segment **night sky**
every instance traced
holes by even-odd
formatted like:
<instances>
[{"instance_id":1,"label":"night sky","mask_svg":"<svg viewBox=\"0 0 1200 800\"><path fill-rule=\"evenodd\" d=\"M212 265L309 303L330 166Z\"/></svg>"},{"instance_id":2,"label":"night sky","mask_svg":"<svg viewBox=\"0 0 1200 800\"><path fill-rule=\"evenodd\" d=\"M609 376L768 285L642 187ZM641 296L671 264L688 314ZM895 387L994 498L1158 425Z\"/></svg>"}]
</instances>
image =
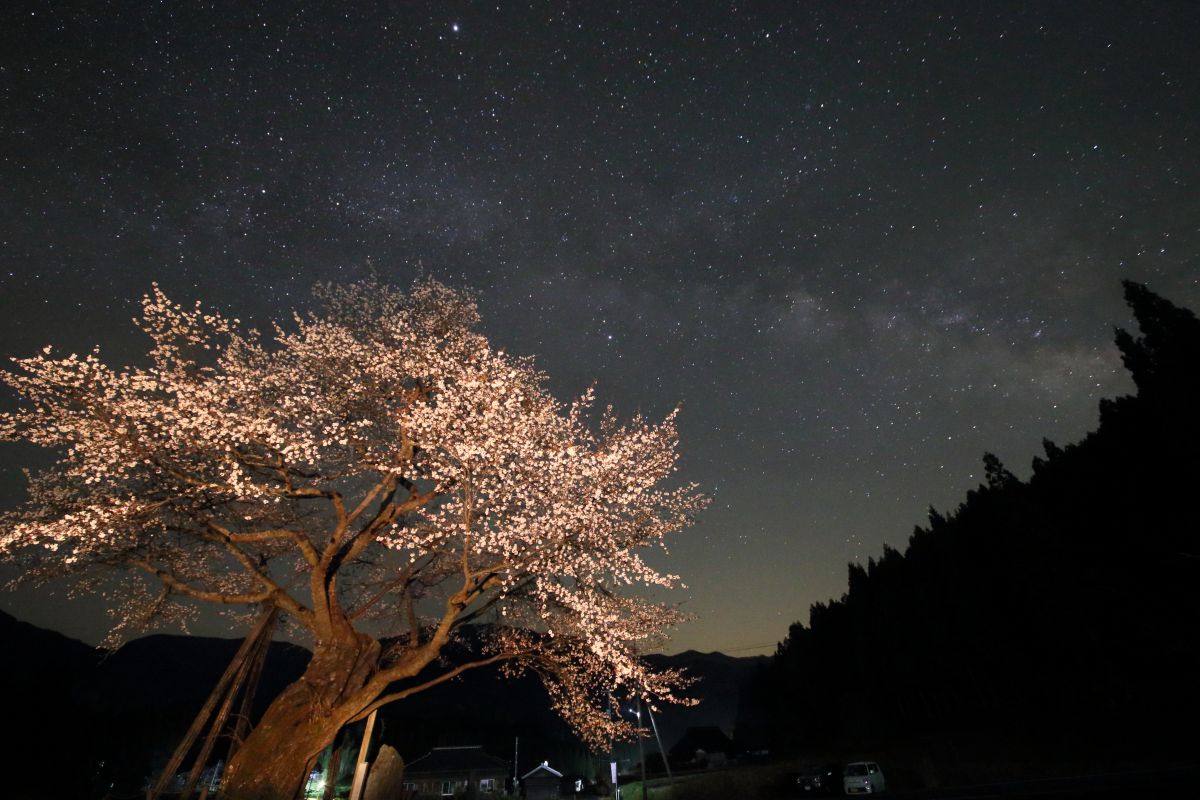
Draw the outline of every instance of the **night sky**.
<instances>
[{"instance_id":1,"label":"night sky","mask_svg":"<svg viewBox=\"0 0 1200 800\"><path fill-rule=\"evenodd\" d=\"M679 3L554 3L259 4L255 3L8 3L0 23L0 355L29 355L47 343L79 352L99 343L112 361L133 360L144 342L129 321L153 280L179 301L201 300L236 317L265 321L305 305L312 282L379 275L404 286L422 269L448 283L478 290L486 333L510 352L536 355L562 400L597 382L599 402L660 417L682 401L683 474L716 498L698 525L675 538L668 564L690 587L675 596L699 619L676 632L671 648L767 653L812 603L846 591L846 564L903 545L930 505L949 508L982 479L981 453L991 449L1021 476L1044 436L1066 444L1096 425L1099 398L1132 391L1111 341L1113 325L1131 325L1118 280L1132 277L1179 304L1200 308L1200 5L1183 3ZM105 621L89 602L25 591L0 598L16 616L95 642ZM19 466L35 461L28 448L1 446L0 505L21 498Z\"/></svg>"}]
</instances>

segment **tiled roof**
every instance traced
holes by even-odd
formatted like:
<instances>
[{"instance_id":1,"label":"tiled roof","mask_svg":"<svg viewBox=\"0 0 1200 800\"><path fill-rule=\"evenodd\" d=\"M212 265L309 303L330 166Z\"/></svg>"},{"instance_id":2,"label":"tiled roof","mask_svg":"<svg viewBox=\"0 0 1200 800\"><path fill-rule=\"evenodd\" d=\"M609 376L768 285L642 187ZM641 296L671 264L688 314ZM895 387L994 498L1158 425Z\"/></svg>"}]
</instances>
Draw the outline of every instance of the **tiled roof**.
<instances>
[{"instance_id":1,"label":"tiled roof","mask_svg":"<svg viewBox=\"0 0 1200 800\"><path fill-rule=\"evenodd\" d=\"M549 767L547 762L543 762L532 770L524 775L520 780L525 780L539 772L543 772L557 778L563 778L563 774Z\"/></svg>"},{"instance_id":2,"label":"tiled roof","mask_svg":"<svg viewBox=\"0 0 1200 800\"><path fill-rule=\"evenodd\" d=\"M425 773L474 770L498 770L507 771L508 765L506 761L486 753L481 746L463 746L459 747L443 747L435 748L426 755L416 759L406 766L405 771L406 775Z\"/></svg>"}]
</instances>

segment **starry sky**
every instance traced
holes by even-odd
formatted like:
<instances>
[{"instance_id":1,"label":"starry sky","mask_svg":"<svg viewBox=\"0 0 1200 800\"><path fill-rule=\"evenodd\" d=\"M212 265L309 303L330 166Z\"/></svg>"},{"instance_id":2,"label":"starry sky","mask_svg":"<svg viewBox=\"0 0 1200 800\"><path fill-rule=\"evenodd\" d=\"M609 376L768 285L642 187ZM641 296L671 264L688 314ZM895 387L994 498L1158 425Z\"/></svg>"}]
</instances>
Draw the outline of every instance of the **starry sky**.
<instances>
[{"instance_id":1,"label":"starry sky","mask_svg":"<svg viewBox=\"0 0 1200 800\"><path fill-rule=\"evenodd\" d=\"M0 355L29 355L49 342L70 352L100 344L110 360L130 362L144 345L129 320L153 280L179 301L199 300L243 319L269 321L305 305L312 282L379 275L404 286L421 270L479 293L485 330L499 347L537 357L563 400L596 382L600 403L661 416L682 401L683 472L716 500L658 563L683 574L689 587L674 594L698 619L677 631L670 648L768 653L813 603L845 592L846 564L903 545L930 505L949 508L982 479L981 453L990 449L1022 476L1044 436L1065 444L1096 425L1098 399L1132 390L1111 341L1113 325L1131 325L1118 280L1132 277L1180 304L1200 308L1200 12L1193 2L920 2L612 2L540 3L7 3L0 29ZM96 642L106 621L87 601L28 591L0 596L0 606L21 618ZM20 501L20 465L38 462L31 450L5 444L0 452L0 505Z\"/></svg>"}]
</instances>

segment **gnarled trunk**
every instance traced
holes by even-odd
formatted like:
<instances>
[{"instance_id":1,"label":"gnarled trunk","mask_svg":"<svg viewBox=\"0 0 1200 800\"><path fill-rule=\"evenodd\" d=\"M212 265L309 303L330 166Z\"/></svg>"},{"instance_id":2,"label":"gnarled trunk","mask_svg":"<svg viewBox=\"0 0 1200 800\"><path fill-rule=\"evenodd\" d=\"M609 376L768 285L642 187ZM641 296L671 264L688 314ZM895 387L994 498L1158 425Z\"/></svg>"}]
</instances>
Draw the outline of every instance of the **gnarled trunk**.
<instances>
[{"instance_id":1,"label":"gnarled trunk","mask_svg":"<svg viewBox=\"0 0 1200 800\"><path fill-rule=\"evenodd\" d=\"M272 703L231 759L220 796L224 800L294 800L307 778L307 769L316 755L333 741L339 730L374 698L364 698L362 689L378 669L380 646L374 639L348 630L331 641L318 643L304 675L284 690Z\"/></svg>"}]
</instances>

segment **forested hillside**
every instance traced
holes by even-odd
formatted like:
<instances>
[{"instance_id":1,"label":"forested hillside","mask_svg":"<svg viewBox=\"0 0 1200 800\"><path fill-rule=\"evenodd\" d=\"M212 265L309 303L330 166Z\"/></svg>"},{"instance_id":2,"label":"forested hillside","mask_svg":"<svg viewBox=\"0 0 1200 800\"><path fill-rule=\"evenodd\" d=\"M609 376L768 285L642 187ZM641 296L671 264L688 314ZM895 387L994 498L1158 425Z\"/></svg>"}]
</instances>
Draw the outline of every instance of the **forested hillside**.
<instances>
[{"instance_id":1,"label":"forested hillside","mask_svg":"<svg viewBox=\"0 0 1200 800\"><path fill-rule=\"evenodd\" d=\"M850 564L848 592L839 600L814 605L808 625L794 624L755 692L775 746L785 750L885 747L907 742L952 742L961 737L998 746L1043 742L1073 751L1162 752L1184 745L1166 737L1167 721L1194 719L1200 703L1196 674L1200 674L1200 534L1197 389L1200 366L1200 321L1134 282L1124 288L1142 334L1117 331L1116 342L1138 393L1100 403L1100 427L1076 444L1060 447L1047 440L1028 481L1019 480L992 455L985 455L986 481L950 513L930 512L928 526L916 528L904 553L888 548L865 566Z\"/></svg>"}]
</instances>

